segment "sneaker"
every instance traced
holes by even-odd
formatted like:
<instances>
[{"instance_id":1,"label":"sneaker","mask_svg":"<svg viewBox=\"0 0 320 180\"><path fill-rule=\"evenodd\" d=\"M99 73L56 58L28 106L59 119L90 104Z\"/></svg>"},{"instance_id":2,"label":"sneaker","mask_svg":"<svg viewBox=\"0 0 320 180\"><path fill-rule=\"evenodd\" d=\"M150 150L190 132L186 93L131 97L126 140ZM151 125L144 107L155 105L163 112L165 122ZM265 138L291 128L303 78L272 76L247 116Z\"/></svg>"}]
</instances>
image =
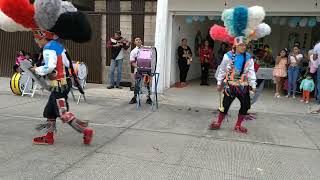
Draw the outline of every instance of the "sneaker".
<instances>
[{"instance_id":1,"label":"sneaker","mask_svg":"<svg viewBox=\"0 0 320 180\"><path fill-rule=\"evenodd\" d=\"M129 103L129 104L133 104L137 103L137 101L135 97L133 97Z\"/></svg>"},{"instance_id":2,"label":"sneaker","mask_svg":"<svg viewBox=\"0 0 320 180\"><path fill-rule=\"evenodd\" d=\"M300 102L304 102L304 99L301 99Z\"/></svg>"},{"instance_id":3,"label":"sneaker","mask_svg":"<svg viewBox=\"0 0 320 180\"><path fill-rule=\"evenodd\" d=\"M296 98L294 94L292 97L294 100Z\"/></svg>"},{"instance_id":4,"label":"sneaker","mask_svg":"<svg viewBox=\"0 0 320 180\"><path fill-rule=\"evenodd\" d=\"M116 86L117 89L122 89L122 87L120 86Z\"/></svg>"},{"instance_id":5,"label":"sneaker","mask_svg":"<svg viewBox=\"0 0 320 180\"><path fill-rule=\"evenodd\" d=\"M130 91L134 91L134 87L132 85L130 88Z\"/></svg>"},{"instance_id":6,"label":"sneaker","mask_svg":"<svg viewBox=\"0 0 320 180\"><path fill-rule=\"evenodd\" d=\"M111 85L106 88L108 89L113 89L115 87Z\"/></svg>"},{"instance_id":7,"label":"sneaker","mask_svg":"<svg viewBox=\"0 0 320 180\"><path fill-rule=\"evenodd\" d=\"M287 98L288 98L291 96L289 95L284 96Z\"/></svg>"},{"instance_id":8,"label":"sneaker","mask_svg":"<svg viewBox=\"0 0 320 180\"><path fill-rule=\"evenodd\" d=\"M54 137L53 132L48 132L46 135L38 137L36 137L33 139L33 143L39 145L50 145L54 144Z\"/></svg>"},{"instance_id":9,"label":"sneaker","mask_svg":"<svg viewBox=\"0 0 320 180\"><path fill-rule=\"evenodd\" d=\"M310 102L308 101L304 102L307 104Z\"/></svg>"},{"instance_id":10,"label":"sneaker","mask_svg":"<svg viewBox=\"0 0 320 180\"><path fill-rule=\"evenodd\" d=\"M152 102L152 101L150 97L146 100L146 104L150 104L151 106Z\"/></svg>"}]
</instances>

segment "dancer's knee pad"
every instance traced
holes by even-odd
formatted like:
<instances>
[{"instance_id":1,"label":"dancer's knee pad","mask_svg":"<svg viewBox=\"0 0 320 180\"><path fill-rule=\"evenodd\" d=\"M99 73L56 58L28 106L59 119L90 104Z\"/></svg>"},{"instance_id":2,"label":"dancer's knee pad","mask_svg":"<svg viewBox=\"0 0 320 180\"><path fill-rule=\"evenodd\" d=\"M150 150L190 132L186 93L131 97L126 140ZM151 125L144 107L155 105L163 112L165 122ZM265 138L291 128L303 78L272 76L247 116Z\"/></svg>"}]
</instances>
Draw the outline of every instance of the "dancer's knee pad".
<instances>
[{"instance_id":1,"label":"dancer's knee pad","mask_svg":"<svg viewBox=\"0 0 320 180\"><path fill-rule=\"evenodd\" d=\"M67 113L67 106L64 98L59 98L61 99L57 99L56 101L58 108L60 116L62 116L66 111Z\"/></svg>"}]
</instances>

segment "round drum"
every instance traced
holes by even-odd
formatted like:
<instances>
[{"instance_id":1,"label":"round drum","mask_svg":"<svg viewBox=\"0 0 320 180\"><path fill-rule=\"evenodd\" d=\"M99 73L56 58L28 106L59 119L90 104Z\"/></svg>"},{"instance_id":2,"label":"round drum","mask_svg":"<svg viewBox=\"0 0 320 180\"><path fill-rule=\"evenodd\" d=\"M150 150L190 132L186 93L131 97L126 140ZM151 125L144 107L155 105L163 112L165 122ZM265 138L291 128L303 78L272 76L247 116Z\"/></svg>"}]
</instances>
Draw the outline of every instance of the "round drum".
<instances>
[{"instance_id":1,"label":"round drum","mask_svg":"<svg viewBox=\"0 0 320 180\"><path fill-rule=\"evenodd\" d=\"M73 62L73 66L75 73L77 76L80 82L80 85L84 88L86 84L86 80L88 73L87 65L83 62L82 62L76 61L78 62ZM78 89L75 86L72 88Z\"/></svg>"},{"instance_id":2,"label":"round drum","mask_svg":"<svg viewBox=\"0 0 320 180\"><path fill-rule=\"evenodd\" d=\"M23 73L15 73L12 77L10 81L10 87L13 93L17 95L21 95L25 87L25 92L31 92L31 91L33 87L33 81L27 74ZM29 77L29 82L28 80Z\"/></svg>"},{"instance_id":3,"label":"round drum","mask_svg":"<svg viewBox=\"0 0 320 180\"><path fill-rule=\"evenodd\" d=\"M77 62L73 62L73 64L74 70L76 74L79 79L79 80L83 80L86 79L86 78L88 74L88 70L86 64L83 62L79 62L79 61Z\"/></svg>"}]
</instances>

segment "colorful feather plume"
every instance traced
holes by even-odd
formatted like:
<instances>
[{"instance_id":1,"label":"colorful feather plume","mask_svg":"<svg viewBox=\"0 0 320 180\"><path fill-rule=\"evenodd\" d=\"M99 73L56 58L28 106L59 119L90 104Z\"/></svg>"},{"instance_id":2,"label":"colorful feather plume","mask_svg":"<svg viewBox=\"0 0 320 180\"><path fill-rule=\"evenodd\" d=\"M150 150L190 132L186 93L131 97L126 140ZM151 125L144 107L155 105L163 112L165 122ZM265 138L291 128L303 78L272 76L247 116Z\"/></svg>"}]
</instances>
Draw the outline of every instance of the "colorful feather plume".
<instances>
[{"instance_id":1,"label":"colorful feather plume","mask_svg":"<svg viewBox=\"0 0 320 180\"><path fill-rule=\"evenodd\" d=\"M246 31L246 35L249 36L262 21L264 20L265 16L265 12L263 8L264 7L258 6L255 6L248 8L248 14L249 18L248 19L248 23Z\"/></svg>"},{"instance_id":2,"label":"colorful feather plume","mask_svg":"<svg viewBox=\"0 0 320 180\"><path fill-rule=\"evenodd\" d=\"M213 40L221 41L223 42L227 42L231 44L233 44L234 40L234 37L230 36L227 31L226 28L218 25L213 25L210 30L210 35Z\"/></svg>"},{"instance_id":3,"label":"colorful feather plume","mask_svg":"<svg viewBox=\"0 0 320 180\"><path fill-rule=\"evenodd\" d=\"M259 6L255 6L248 8L244 6L238 6L233 9L227 9L223 11L222 16L222 20L224 21L224 25L226 28L227 33L228 31L229 36L236 37L241 37L251 39L258 39L265 36L270 34L271 32L271 27L264 23L262 23L266 15L264 10L263 7ZM212 31L214 34L215 29L219 29L216 26Z\"/></svg>"},{"instance_id":4,"label":"colorful feather plume","mask_svg":"<svg viewBox=\"0 0 320 180\"><path fill-rule=\"evenodd\" d=\"M236 34L234 28L233 21L234 23L233 18L234 10L232 9L227 9L223 11L222 16L222 20L224 21L224 25L226 28L230 36L234 36L235 38Z\"/></svg>"},{"instance_id":5,"label":"colorful feather plume","mask_svg":"<svg viewBox=\"0 0 320 180\"><path fill-rule=\"evenodd\" d=\"M252 38L252 39L256 40L264 37L271 34L271 29L269 25L265 23L262 23L258 25L254 31Z\"/></svg>"},{"instance_id":6,"label":"colorful feather plume","mask_svg":"<svg viewBox=\"0 0 320 180\"><path fill-rule=\"evenodd\" d=\"M19 30L25 29L29 29L36 28L37 26L33 18L35 13L35 9L33 5L31 4L30 4L29 0L0 0L0 8L3 14L1 17L4 19L0 19L0 21L3 21L8 22L3 24L4 25L6 24L11 27L6 28L11 30L15 29L20 26L18 25L25 27ZM15 24L11 22L14 20Z\"/></svg>"},{"instance_id":7,"label":"colorful feather plume","mask_svg":"<svg viewBox=\"0 0 320 180\"><path fill-rule=\"evenodd\" d=\"M32 3L28 0L0 0L0 28L5 31L11 32L20 31L29 31L33 30L40 29L54 33L63 39L70 40L77 42L88 42L91 38L91 27L87 17L84 13L78 11L72 4L72 3L60 0L36 0Z\"/></svg>"},{"instance_id":8,"label":"colorful feather plume","mask_svg":"<svg viewBox=\"0 0 320 180\"><path fill-rule=\"evenodd\" d=\"M248 19L248 8L247 8L243 6L239 6L234 9L233 20L233 24L235 32L235 37L239 36L243 36L245 35L245 31L247 27Z\"/></svg>"}]
</instances>

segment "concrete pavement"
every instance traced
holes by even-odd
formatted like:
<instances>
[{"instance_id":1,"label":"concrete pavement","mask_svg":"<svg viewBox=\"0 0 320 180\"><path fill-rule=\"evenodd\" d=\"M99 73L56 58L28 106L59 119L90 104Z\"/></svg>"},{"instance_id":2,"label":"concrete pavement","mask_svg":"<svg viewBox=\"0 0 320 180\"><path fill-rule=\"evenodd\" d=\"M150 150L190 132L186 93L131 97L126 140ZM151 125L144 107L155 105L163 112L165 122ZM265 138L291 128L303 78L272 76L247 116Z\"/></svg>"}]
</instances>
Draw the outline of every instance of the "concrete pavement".
<instances>
[{"instance_id":1,"label":"concrete pavement","mask_svg":"<svg viewBox=\"0 0 320 180\"><path fill-rule=\"evenodd\" d=\"M108 90L102 85L87 85L87 96L88 102L77 105L70 99L72 111L85 120L89 120L96 133L91 147L82 145L82 136L58 120L58 130L55 144L51 146L38 146L31 143L32 137L39 134L33 128L40 122L43 108L47 100L47 92L42 96L38 95L34 98L13 96L8 87L8 79L0 78L0 99L0 179L96 179L147 180L188 179L192 180L205 179L255 179L259 180L270 179L285 179L296 180L320 179L319 169L320 165L320 125L319 116L306 113L310 106L301 103L297 100L283 99L276 101L272 98L272 92L266 91L262 97L252 110L258 112L258 119L253 121L246 121L245 126L250 129L247 135L237 134L232 131L236 116L237 103L231 110L229 120L224 123L222 129L218 131L211 131L206 128L215 115L213 109L217 107L217 94L211 89L192 84L187 89L171 89L160 96L160 109L153 113L148 105L144 104L139 112L134 105L127 104L132 94L128 89L118 90Z\"/></svg>"}]
</instances>

